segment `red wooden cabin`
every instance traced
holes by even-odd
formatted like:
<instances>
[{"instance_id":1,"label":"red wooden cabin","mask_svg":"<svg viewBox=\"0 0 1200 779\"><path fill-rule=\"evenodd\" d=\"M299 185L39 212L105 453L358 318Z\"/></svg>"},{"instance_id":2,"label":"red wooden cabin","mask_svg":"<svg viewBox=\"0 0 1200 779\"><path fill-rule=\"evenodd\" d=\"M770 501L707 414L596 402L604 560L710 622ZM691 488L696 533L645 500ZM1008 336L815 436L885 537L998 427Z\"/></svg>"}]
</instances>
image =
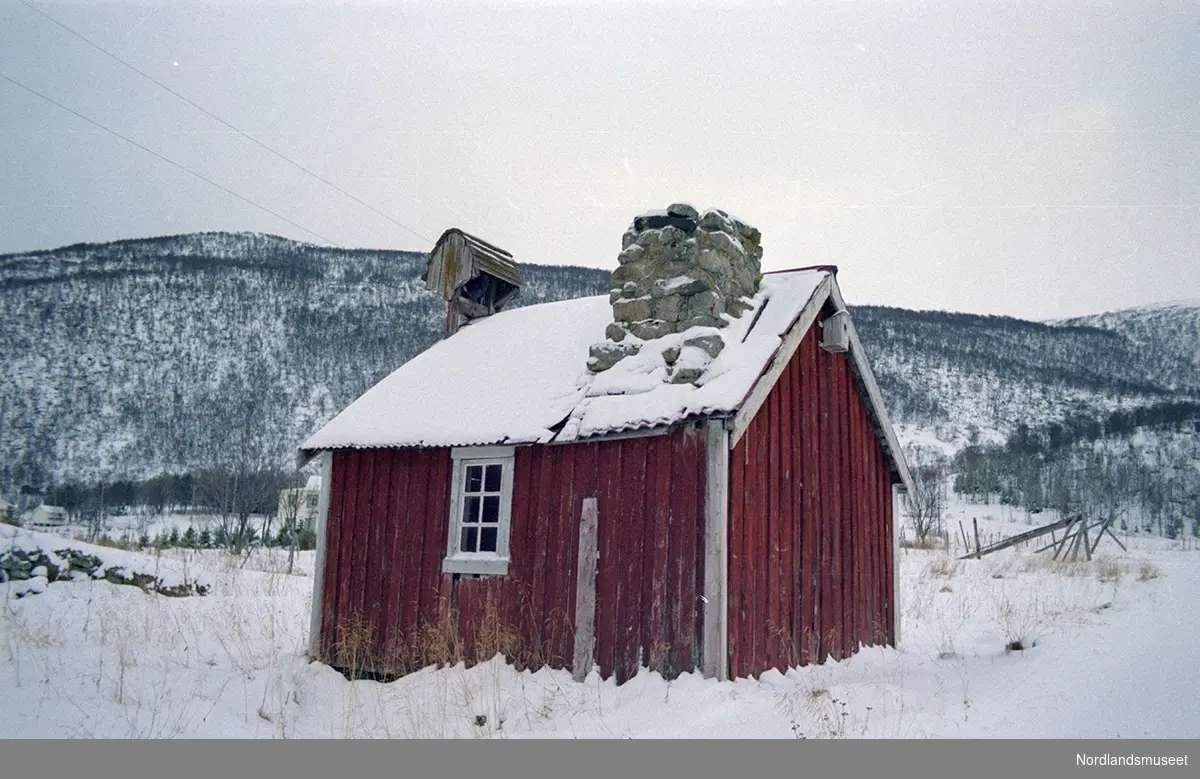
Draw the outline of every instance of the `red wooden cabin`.
<instances>
[{"instance_id":1,"label":"red wooden cabin","mask_svg":"<svg viewBox=\"0 0 1200 779\"><path fill-rule=\"evenodd\" d=\"M724 679L850 656L862 645L896 645L900 636L896 589L897 496L908 482L908 471L861 344L845 309L833 267L765 274L748 310L722 330L725 347L701 381L679 385L646 380L632 364L623 383L584 369L589 348L613 317L608 297L587 298L483 314L382 380L302 445L301 459L322 458L323 475L311 641L312 656L335 665L391 675L445 660L484 661L499 651L522 666L568 668L580 679L594 668L621 683L643 667L669 676L689 670Z\"/></svg>"}]
</instances>

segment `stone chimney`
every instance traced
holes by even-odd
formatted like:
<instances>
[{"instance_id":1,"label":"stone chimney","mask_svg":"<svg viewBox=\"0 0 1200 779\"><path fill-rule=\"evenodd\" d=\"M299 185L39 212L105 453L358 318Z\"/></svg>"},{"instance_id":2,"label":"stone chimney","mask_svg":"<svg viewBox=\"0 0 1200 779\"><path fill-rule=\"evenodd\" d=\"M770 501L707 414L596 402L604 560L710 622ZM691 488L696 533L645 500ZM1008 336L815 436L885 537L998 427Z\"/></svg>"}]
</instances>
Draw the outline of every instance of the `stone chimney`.
<instances>
[{"instance_id":1,"label":"stone chimney","mask_svg":"<svg viewBox=\"0 0 1200 779\"><path fill-rule=\"evenodd\" d=\"M760 281L761 232L716 208L700 213L688 204L673 204L665 211L640 214L623 236L618 268L613 272L610 296L614 318L605 331L606 340L591 347L587 366L591 372L604 372L626 357L639 352L644 343L693 328L722 328L747 309ZM698 333L683 344L701 347L715 358L724 342L715 334ZM686 380L684 375L672 371L672 382ZM669 348L664 354L670 365L672 352Z\"/></svg>"}]
</instances>

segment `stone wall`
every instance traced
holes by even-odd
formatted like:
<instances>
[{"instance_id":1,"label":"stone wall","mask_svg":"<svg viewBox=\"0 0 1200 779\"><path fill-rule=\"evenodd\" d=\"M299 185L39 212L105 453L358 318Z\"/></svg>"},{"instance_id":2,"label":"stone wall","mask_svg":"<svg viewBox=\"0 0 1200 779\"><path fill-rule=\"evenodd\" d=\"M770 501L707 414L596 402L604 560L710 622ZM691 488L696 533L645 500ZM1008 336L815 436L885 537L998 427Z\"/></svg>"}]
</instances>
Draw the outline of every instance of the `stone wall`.
<instances>
[{"instance_id":1,"label":"stone wall","mask_svg":"<svg viewBox=\"0 0 1200 779\"><path fill-rule=\"evenodd\" d=\"M759 284L761 254L760 231L715 208L700 213L688 204L673 204L665 211L639 215L623 236L618 268L612 274L613 321L605 331L607 340L592 346L587 367L594 372L605 371L621 359L640 350L640 343L698 327L722 327L745 311Z\"/></svg>"}]
</instances>

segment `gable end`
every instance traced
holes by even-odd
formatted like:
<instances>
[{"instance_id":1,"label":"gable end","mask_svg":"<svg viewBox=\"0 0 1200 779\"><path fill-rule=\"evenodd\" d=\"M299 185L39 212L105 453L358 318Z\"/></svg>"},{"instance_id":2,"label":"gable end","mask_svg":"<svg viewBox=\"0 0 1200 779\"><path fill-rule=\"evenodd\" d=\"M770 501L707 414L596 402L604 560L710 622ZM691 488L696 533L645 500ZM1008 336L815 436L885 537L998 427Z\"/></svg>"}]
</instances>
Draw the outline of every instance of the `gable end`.
<instances>
[{"instance_id":1,"label":"gable end","mask_svg":"<svg viewBox=\"0 0 1200 779\"><path fill-rule=\"evenodd\" d=\"M745 433L783 373L809 330L827 308L833 313L847 310L834 276L830 275L820 284L785 335L770 362L746 396L732 422L729 445L732 450ZM910 491L912 483L902 449L893 429L880 391L851 318L847 315L845 323L849 343L848 354L850 367L860 394L865 396L867 409L903 491Z\"/></svg>"}]
</instances>

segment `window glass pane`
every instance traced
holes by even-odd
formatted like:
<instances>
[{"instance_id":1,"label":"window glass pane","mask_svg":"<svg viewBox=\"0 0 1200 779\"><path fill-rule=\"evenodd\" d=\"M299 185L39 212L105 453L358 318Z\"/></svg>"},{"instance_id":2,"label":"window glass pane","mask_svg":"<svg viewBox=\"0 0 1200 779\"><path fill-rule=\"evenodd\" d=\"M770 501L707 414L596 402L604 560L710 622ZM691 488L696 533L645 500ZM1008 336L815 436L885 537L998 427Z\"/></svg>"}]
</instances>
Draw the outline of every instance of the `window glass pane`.
<instances>
[{"instance_id":1,"label":"window glass pane","mask_svg":"<svg viewBox=\"0 0 1200 779\"><path fill-rule=\"evenodd\" d=\"M474 465L476 466L467 466L465 480L465 492L480 492L483 478L483 466Z\"/></svg>"},{"instance_id":2,"label":"window glass pane","mask_svg":"<svg viewBox=\"0 0 1200 779\"><path fill-rule=\"evenodd\" d=\"M463 523L475 523L479 521L480 497L476 496L468 496L464 498L462 519Z\"/></svg>"},{"instance_id":3,"label":"window glass pane","mask_svg":"<svg viewBox=\"0 0 1200 779\"><path fill-rule=\"evenodd\" d=\"M460 551L473 553L477 551L477 537L478 529L475 527L463 527L460 543Z\"/></svg>"},{"instance_id":4,"label":"window glass pane","mask_svg":"<svg viewBox=\"0 0 1200 779\"><path fill-rule=\"evenodd\" d=\"M488 496L483 499L482 512L482 522L489 523L497 523L499 519L500 498L497 496Z\"/></svg>"},{"instance_id":5,"label":"window glass pane","mask_svg":"<svg viewBox=\"0 0 1200 779\"><path fill-rule=\"evenodd\" d=\"M486 491L491 492L499 492L501 489L501 476L502 466L498 464L486 466Z\"/></svg>"},{"instance_id":6,"label":"window glass pane","mask_svg":"<svg viewBox=\"0 0 1200 779\"><path fill-rule=\"evenodd\" d=\"M486 527L481 529L480 534L480 540L479 551L484 552L497 552L497 538L498 528L494 527Z\"/></svg>"}]
</instances>

